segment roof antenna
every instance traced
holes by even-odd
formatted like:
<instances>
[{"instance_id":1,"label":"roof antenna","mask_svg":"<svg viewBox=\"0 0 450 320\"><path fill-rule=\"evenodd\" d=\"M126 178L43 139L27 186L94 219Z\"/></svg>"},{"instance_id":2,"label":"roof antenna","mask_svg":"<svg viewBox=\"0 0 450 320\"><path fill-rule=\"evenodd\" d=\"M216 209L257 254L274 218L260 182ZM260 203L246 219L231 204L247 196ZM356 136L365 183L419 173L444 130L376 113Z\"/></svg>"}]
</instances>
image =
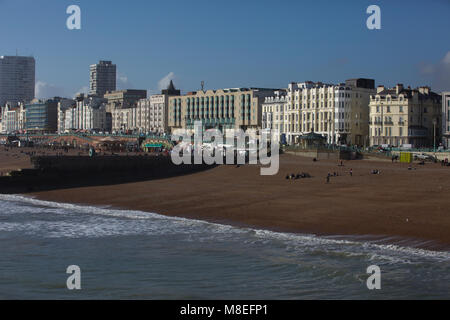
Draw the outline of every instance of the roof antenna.
<instances>
[{"instance_id":1,"label":"roof antenna","mask_svg":"<svg viewBox=\"0 0 450 320\"><path fill-rule=\"evenodd\" d=\"M202 91L204 91L204 87L205 83L204 81L201 81L201 87Z\"/></svg>"}]
</instances>

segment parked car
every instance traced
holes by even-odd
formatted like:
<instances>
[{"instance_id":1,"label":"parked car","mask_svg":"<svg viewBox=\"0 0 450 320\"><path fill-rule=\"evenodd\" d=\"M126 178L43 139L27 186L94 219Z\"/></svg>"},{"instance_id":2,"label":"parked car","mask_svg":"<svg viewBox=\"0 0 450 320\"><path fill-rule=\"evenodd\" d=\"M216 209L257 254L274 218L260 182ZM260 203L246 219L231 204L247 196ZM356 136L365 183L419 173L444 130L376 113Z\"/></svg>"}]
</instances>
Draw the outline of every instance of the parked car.
<instances>
[{"instance_id":1,"label":"parked car","mask_svg":"<svg viewBox=\"0 0 450 320\"><path fill-rule=\"evenodd\" d=\"M434 156L423 153L420 154L416 154L414 157L415 160L432 161L436 160Z\"/></svg>"}]
</instances>

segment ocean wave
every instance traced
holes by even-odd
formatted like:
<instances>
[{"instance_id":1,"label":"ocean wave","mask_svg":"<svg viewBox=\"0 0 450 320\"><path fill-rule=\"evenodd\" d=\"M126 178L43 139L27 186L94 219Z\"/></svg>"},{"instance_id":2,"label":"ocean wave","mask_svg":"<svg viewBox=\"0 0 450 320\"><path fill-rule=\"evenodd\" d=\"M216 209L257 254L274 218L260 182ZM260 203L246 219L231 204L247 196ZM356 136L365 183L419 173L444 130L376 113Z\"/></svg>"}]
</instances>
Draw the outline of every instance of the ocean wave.
<instances>
[{"instance_id":1,"label":"ocean wave","mask_svg":"<svg viewBox=\"0 0 450 320\"><path fill-rule=\"evenodd\" d=\"M135 224L129 225L125 222L111 225L104 221L93 221L98 223L83 224L66 222L61 225L49 225L53 231L48 234L50 238L64 235L68 237L85 236L97 236L120 235L124 227L129 232L152 232L156 234L165 234L174 233L194 235L200 235L191 240L214 241L219 241L222 237L226 240L238 238L244 242L255 245L265 245L268 241L278 245L287 251L294 250L308 251L312 253L318 250L324 254L342 254L347 257L363 257L369 261L376 260L381 260L391 263L411 263L411 258L428 258L440 261L450 261L450 251L435 251L392 244L381 244L368 241L356 241L344 239L335 239L306 234L285 233L249 228L241 228L198 220L166 216L155 213L132 210L122 210L110 208L52 202L19 195L6 195L0 194L0 201L13 202L57 209L54 214L66 214L66 210L95 216L110 217L127 220L137 220ZM19 230L26 230L35 231L41 229L43 225L0 223L0 230L4 231ZM160 223L154 226L148 224L140 225L139 220L151 220L170 223ZM59 233L55 230L59 228Z\"/></svg>"}]
</instances>

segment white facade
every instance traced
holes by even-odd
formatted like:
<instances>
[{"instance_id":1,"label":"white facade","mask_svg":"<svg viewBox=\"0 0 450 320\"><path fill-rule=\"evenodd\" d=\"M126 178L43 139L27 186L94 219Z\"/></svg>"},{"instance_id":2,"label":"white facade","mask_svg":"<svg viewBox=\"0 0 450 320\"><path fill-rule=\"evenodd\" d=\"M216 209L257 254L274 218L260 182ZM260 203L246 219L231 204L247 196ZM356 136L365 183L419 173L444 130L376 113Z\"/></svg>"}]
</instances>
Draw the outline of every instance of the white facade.
<instances>
[{"instance_id":1,"label":"white facade","mask_svg":"<svg viewBox=\"0 0 450 320\"><path fill-rule=\"evenodd\" d=\"M273 134L277 137L278 141L280 141L282 136L288 133L287 123L288 111L287 92L283 90L275 92L274 96L266 97L264 102L262 105L263 112L262 117L262 129L270 129Z\"/></svg>"},{"instance_id":2,"label":"white facade","mask_svg":"<svg viewBox=\"0 0 450 320\"><path fill-rule=\"evenodd\" d=\"M374 93L375 89L343 84L338 85L309 82L293 83L288 86L286 97L277 96L266 98L263 108L263 127L266 118L265 126L285 135L287 144L296 144L300 136L313 132L326 137L328 144L351 144L364 145L368 144L368 119L370 95ZM271 116L272 118L270 126L268 120Z\"/></svg>"},{"instance_id":3,"label":"white facade","mask_svg":"<svg viewBox=\"0 0 450 320\"><path fill-rule=\"evenodd\" d=\"M4 106L8 102L14 104L21 102L29 102L34 99L35 93L35 59L32 57L8 56L0 56L0 106Z\"/></svg>"},{"instance_id":4,"label":"white facade","mask_svg":"<svg viewBox=\"0 0 450 320\"><path fill-rule=\"evenodd\" d=\"M152 132L155 133L168 133L168 107L167 109L168 101L168 95L162 94L150 96L148 99L143 99L139 100L136 107L131 108L119 109L117 108L112 111L113 127L113 131L125 131L129 130L138 131L142 133Z\"/></svg>"},{"instance_id":5,"label":"white facade","mask_svg":"<svg viewBox=\"0 0 450 320\"><path fill-rule=\"evenodd\" d=\"M17 132L23 131L25 129L26 115L24 104L20 103L19 106L14 107L9 104L2 108L1 127L1 133L7 134Z\"/></svg>"},{"instance_id":6,"label":"white facade","mask_svg":"<svg viewBox=\"0 0 450 320\"><path fill-rule=\"evenodd\" d=\"M57 125L57 132L60 133L64 133L65 131L66 125L66 111L70 108L75 106L76 105L76 101L71 99L63 99L58 102L58 106L57 113L58 113L57 118L58 116Z\"/></svg>"},{"instance_id":7,"label":"white facade","mask_svg":"<svg viewBox=\"0 0 450 320\"><path fill-rule=\"evenodd\" d=\"M106 115L106 102L104 99L94 98L88 98L84 99L79 99L74 107L70 107L63 111L64 115L59 120L59 125L64 124L64 128L58 128L59 133L75 130L97 130L99 131L106 130L107 126Z\"/></svg>"}]
</instances>

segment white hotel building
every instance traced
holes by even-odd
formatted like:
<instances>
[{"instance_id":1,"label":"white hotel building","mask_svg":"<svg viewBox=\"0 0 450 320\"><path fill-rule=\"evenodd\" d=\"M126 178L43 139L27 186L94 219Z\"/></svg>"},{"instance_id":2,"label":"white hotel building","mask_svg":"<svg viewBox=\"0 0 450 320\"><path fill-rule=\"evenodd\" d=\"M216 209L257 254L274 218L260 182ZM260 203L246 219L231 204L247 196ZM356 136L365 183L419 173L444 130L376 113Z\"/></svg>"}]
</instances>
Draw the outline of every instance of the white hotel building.
<instances>
[{"instance_id":1,"label":"white hotel building","mask_svg":"<svg viewBox=\"0 0 450 320\"><path fill-rule=\"evenodd\" d=\"M316 82L290 83L285 97L278 95L267 98L263 105L263 129L269 128L278 132L282 138L284 134L287 144L296 144L300 136L313 132L326 137L329 144L348 144L364 146L369 144L369 135L368 128L370 95L375 92L374 80L368 79L350 79L345 84L335 85ZM267 119L273 119L270 123Z\"/></svg>"},{"instance_id":2,"label":"white hotel building","mask_svg":"<svg viewBox=\"0 0 450 320\"><path fill-rule=\"evenodd\" d=\"M102 131L107 129L106 104L106 100L102 98L89 97L91 98L78 97L74 106L73 105L69 106L61 104L58 105L58 132L60 133L69 132L75 130L95 130Z\"/></svg>"}]
</instances>

